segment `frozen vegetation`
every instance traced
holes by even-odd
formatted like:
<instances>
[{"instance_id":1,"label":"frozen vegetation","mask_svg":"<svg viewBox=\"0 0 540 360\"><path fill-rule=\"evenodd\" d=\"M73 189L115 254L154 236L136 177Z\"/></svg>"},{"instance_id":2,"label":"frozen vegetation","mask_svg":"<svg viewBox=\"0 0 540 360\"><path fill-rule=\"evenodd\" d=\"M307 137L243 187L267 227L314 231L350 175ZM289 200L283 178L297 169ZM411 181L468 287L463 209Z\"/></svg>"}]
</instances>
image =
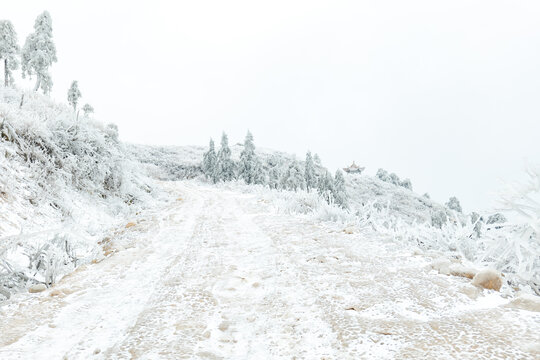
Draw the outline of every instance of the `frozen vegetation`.
<instances>
[{"instance_id":1,"label":"frozen vegetation","mask_svg":"<svg viewBox=\"0 0 540 360\"><path fill-rule=\"evenodd\" d=\"M253 138L249 133L249 150L257 154L256 165L262 175L253 191L269 191L280 199L280 208L303 214L312 214L318 219L354 222L363 226L370 226L402 243L425 250L435 250L444 252L448 258L459 258L472 263L479 268L492 267L505 273L506 282L517 288L524 286L534 292L539 294L540 274L540 248L538 230L538 170L529 170L531 178L529 185L515 185L502 196L501 209L487 214L463 214L458 198L452 196L444 206L432 200L428 196L415 194L409 180L400 180L398 176L379 169L376 176L337 173L333 177L319 161L311 163L309 152L303 161L294 156L266 149L251 149ZM190 146L162 147L127 145L132 157L145 164L148 174L163 180L194 179L213 183L226 181L218 178L206 162L212 147ZM245 145L237 144L230 147L233 173L227 179L248 183L236 170L242 166ZM500 211L514 213L514 221L508 222ZM306 186L308 182L316 185L316 191L308 191ZM288 206L283 204L284 198L288 199ZM219 159L212 160L216 167Z\"/></svg>"},{"instance_id":2,"label":"frozen vegetation","mask_svg":"<svg viewBox=\"0 0 540 360\"><path fill-rule=\"evenodd\" d=\"M158 194L148 177L140 175L135 164L127 158L124 146L119 142L116 126L102 124L87 116L76 121L73 109L53 102L45 96L32 92L24 92L0 86L0 296L7 297L11 293L36 284L50 285L77 266L102 256L98 243L106 236L107 232L127 215L132 215L149 204L149 198ZM24 94L24 104L20 105Z\"/></svg>"},{"instance_id":3,"label":"frozen vegetation","mask_svg":"<svg viewBox=\"0 0 540 360\"><path fill-rule=\"evenodd\" d=\"M0 317L0 358L29 358L293 358L539 358L540 291L540 168L529 168L530 182L511 185L500 197L500 208L488 214L465 214L456 196L441 204L414 192L411 181L379 168L375 176L328 170L317 154L308 152L302 157L258 147L250 131L240 144L223 133L218 143L210 140L208 146L147 146L121 143L116 125L102 123L93 118L94 108L87 103L81 107L83 95L76 80L67 91L67 104L57 104L46 96L53 84L48 68L57 60L50 14L40 14L21 51L17 43L17 35L10 21L0 21L0 57L4 64L4 85L0 87ZM18 90L13 83L13 72L20 67L24 76L36 76L34 92Z\"/></svg>"}]
</instances>

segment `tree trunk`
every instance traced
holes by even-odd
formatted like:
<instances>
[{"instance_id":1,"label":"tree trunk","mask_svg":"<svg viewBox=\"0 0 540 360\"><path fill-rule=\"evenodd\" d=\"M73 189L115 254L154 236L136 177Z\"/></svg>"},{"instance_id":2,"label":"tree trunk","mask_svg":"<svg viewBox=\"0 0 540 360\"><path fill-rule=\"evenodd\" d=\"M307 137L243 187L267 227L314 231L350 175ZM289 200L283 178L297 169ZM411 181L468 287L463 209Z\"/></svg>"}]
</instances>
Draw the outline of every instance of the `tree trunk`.
<instances>
[{"instance_id":1,"label":"tree trunk","mask_svg":"<svg viewBox=\"0 0 540 360\"><path fill-rule=\"evenodd\" d=\"M35 84L34 91L38 92L37 91L39 90L40 82L41 84L41 79L39 74L37 74L36 77L37 77L36 82L36 86Z\"/></svg>"},{"instance_id":2,"label":"tree trunk","mask_svg":"<svg viewBox=\"0 0 540 360\"><path fill-rule=\"evenodd\" d=\"M6 57L4 60L4 61L5 83L5 87L8 87L9 83L9 78L8 65L8 61Z\"/></svg>"}]
</instances>

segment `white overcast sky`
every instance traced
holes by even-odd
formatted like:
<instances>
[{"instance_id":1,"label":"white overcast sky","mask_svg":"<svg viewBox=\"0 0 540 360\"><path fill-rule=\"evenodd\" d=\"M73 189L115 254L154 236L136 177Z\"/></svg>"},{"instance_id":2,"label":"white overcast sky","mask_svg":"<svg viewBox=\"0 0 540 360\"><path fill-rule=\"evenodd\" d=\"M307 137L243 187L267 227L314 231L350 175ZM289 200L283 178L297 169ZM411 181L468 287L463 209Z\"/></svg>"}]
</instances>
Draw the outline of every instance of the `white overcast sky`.
<instances>
[{"instance_id":1,"label":"white overcast sky","mask_svg":"<svg viewBox=\"0 0 540 360\"><path fill-rule=\"evenodd\" d=\"M489 208L494 193L502 186L500 180L520 179L525 163L540 162L540 1L434 1L313 1L115 1L94 1L1 0L0 17L13 21L21 43L31 31L36 16L44 10L51 12L58 59L52 69L54 98L64 102L71 80L78 80L84 99L95 107L97 119L119 124L121 138L128 142L171 145L206 144L211 136L218 141L222 131L228 132L231 143L241 142L248 128L254 133L256 145L294 153L301 158L308 149L317 153L332 171L355 160L373 174L381 167L411 179L415 190L442 202L456 194L466 211ZM19 81L25 88L32 85Z\"/></svg>"}]
</instances>

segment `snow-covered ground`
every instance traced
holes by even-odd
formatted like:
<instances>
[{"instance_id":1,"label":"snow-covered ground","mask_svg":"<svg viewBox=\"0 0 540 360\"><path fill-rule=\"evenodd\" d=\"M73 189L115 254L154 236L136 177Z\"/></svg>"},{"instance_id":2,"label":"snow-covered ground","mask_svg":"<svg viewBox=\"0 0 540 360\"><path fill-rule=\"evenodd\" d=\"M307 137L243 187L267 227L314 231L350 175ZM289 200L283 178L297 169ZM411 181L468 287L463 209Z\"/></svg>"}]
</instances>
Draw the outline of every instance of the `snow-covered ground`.
<instances>
[{"instance_id":1,"label":"snow-covered ground","mask_svg":"<svg viewBox=\"0 0 540 360\"><path fill-rule=\"evenodd\" d=\"M314 220L312 216L280 212L271 197L189 182L163 183L171 200L165 208L143 211L132 221L136 224L120 231L105 244L111 255L98 262L82 266L51 288L36 294L16 294L0 305L0 359L124 359L128 358L151 359L263 359L274 358L339 359L384 358L537 359L540 355L540 303L537 297L515 294L504 284L501 293L477 288L466 278L441 274L431 266L440 254L413 249L369 227Z\"/></svg>"}]
</instances>

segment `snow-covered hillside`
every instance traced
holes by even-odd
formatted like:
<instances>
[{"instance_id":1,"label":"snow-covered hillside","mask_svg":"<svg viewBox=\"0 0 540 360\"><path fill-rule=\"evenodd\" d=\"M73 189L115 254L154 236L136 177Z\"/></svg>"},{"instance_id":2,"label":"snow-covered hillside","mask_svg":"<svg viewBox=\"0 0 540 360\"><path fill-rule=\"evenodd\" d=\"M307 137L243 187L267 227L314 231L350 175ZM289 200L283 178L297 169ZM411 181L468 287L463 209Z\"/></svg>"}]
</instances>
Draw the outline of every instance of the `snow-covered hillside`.
<instances>
[{"instance_id":1,"label":"snow-covered hillside","mask_svg":"<svg viewBox=\"0 0 540 360\"><path fill-rule=\"evenodd\" d=\"M353 212L358 210L369 204L381 209L387 209L390 215L404 220L410 223L414 221L418 223L430 223L433 215L442 211L451 216L451 212L443 206L427 198L405 188L396 186L371 176L350 174L345 176L348 194ZM202 146L151 146L128 144L127 148L133 158L137 159L146 166L148 174L162 180L173 180L198 178L202 180L204 176L201 166L203 155L207 148ZM257 148L257 153L261 159L265 172L268 168L268 163L275 158L284 163L297 162L303 167L305 162L294 155L266 148ZM243 148L242 144L231 145L232 159L238 162Z\"/></svg>"},{"instance_id":2,"label":"snow-covered hillside","mask_svg":"<svg viewBox=\"0 0 540 360\"><path fill-rule=\"evenodd\" d=\"M106 126L88 117L75 118L75 113L69 107L55 103L47 97L31 92L26 92L0 87L0 298L25 287L41 283L49 284L76 267L101 255L99 242L113 229L138 211L148 206L151 196L158 194L149 178L140 174L135 163L129 160L122 145L117 138L117 128L113 125Z\"/></svg>"},{"instance_id":3,"label":"snow-covered hillside","mask_svg":"<svg viewBox=\"0 0 540 360\"><path fill-rule=\"evenodd\" d=\"M369 224L378 231L392 237L399 242L426 250L444 251L449 258L462 258L480 267L492 266L506 273L507 281L515 286L531 287L535 292L540 294L540 245L538 231L527 225L536 223L538 215L524 222L504 223L489 223L488 219L492 214L483 214L475 219L475 214L466 214L453 210L411 190L382 180L375 176L352 174L345 174L348 203L346 211L327 206L314 194L301 191L293 196L288 191L276 192L276 196L284 200L281 207L294 212L315 214L319 220L343 220ZM148 175L164 180L196 179L205 182L201 163L206 148L201 146L185 146L165 147L134 145L127 145L130 156L144 164ZM261 160L263 171L267 171L273 161L284 164L295 162L302 168L305 163L293 155L268 149L258 148L257 153ZM238 162L243 148L243 144L236 144L231 147L233 161ZM531 191L536 194L540 191L534 185ZM529 204L534 209L539 209L539 205ZM530 233L523 229L533 229Z\"/></svg>"}]
</instances>

